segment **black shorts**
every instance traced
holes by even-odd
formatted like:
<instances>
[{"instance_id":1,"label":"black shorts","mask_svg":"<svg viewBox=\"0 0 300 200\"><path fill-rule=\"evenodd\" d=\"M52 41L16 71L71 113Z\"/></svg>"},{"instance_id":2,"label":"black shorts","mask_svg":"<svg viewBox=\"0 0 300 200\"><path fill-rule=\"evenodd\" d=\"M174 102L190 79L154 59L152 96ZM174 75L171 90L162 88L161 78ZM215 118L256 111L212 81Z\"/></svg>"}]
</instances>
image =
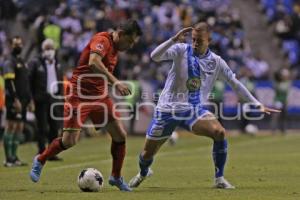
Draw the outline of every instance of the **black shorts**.
<instances>
[{"instance_id":1,"label":"black shorts","mask_svg":"<svg viewBox=\"0 0 300 200\"><path fill-rule=\"evenodd\" d=\"M11 98L6 98L5 102L6 106L6 118L7 120L22 121L26 121L27 105L28 107L29 101L30 100L20 100L22 105L22 111L19 113L17 113L13 105L14 104L14 100Z\"/></svg>"}]
</instances>

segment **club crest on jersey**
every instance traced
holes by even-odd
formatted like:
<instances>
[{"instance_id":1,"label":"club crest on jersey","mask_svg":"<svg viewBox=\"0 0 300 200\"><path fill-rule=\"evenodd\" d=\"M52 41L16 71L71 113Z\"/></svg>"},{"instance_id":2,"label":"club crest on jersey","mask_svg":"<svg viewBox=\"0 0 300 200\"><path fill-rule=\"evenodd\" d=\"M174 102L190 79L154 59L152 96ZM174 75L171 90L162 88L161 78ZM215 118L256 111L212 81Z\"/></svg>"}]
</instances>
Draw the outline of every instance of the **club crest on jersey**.
<instances>
[{"instance_id":1,"label":"club crest on jersey","mask_svg":"<svg viewBox=\"0 0 300 200\"><path fill-rule=\"evenodd\" d=\"M210 72L211 71L215 70L216 66L216 61L214 60L212 60L208 62L207 64L207 68Z\"/></svg>"},{"instance_id":2,"label":"club crest on jersey","mask_svg":"<svg viewBox=\"0 0 300 200\"><path fill-rule=\"evenodd\" d=\"M201 79L197 77L191 77L193 78L189 78L186 83L186 86L190 92L191 90L192 92L200 89L201 85Z\"/></svg>"},{"instance_id":3,"label":"club crest on jersey","mask_svg":"<svg viewBox=\"0 0 300 200\"><path fill-rule=\"evenodd\" d=\"M103 44L100 43L96 45L96 49L100 51L102 51L104 48Z\"/></svg>"}]
</instances>

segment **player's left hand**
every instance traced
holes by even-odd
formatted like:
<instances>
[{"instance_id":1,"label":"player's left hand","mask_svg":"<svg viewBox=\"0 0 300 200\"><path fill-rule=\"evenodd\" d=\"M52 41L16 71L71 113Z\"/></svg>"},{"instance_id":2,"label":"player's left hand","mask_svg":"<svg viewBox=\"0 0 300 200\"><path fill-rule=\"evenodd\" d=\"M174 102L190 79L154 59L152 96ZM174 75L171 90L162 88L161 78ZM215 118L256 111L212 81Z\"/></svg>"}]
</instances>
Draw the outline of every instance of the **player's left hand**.
<instances>
[{"instance_id":1,"label":"player's left hand","mask_svg":"<svg viewBox=\"0 0 300 200\"><path fill-rule=\"evenodd\" d=\"M269 108L263 105L260 106L260 111L265 113L269 115L272 113L279 113L282 111L280 110Z\"/></svg>"}]
</instances>

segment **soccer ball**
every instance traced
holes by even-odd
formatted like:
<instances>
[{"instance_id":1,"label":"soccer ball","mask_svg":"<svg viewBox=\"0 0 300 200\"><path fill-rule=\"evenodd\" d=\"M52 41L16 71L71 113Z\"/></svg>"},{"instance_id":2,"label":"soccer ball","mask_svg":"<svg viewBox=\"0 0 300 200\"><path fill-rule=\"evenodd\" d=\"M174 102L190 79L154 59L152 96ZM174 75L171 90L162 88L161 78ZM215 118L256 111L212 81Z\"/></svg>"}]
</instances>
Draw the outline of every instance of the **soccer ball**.
<instances>
[{"instance_id":1,"label":"soccer ball","mask_svg":"<svg viewBox=\"0 0 300 200\"><path fill-rule=\"evenodd\" d=\"M248 124L245 128L245 132L250 135L255 136L257 134L259 130L257 126L253 124Z\"/></svg>"},{"instance_id":2,"label":"soccer ball","mask_svg":"<svg viewBox=\"0 0 300 200\"><path fill-rule=\"evenodd\" d=\"M98 192L103 186L104 178L103 180L103 175L96 169L92 168L88 168L81 171L78 177L78 185L80 189L84 192Z\"/></svg>"}]
</instances>

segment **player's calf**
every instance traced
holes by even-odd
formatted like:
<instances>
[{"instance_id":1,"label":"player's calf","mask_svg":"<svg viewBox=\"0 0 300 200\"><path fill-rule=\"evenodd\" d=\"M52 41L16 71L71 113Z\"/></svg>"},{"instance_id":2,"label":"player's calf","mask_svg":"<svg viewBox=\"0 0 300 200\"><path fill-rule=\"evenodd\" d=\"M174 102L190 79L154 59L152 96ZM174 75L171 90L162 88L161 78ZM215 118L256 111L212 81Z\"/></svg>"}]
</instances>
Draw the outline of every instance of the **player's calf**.
<instances>
[{"instance_id":1,"label":"player's calf","mask_svg":"<svg viewBox=\"0 0 300 200\"><path fill-rule=\"evenodd\" d=\"M70 148L76 145L79 139L80 131L81 130L76 130L72 131L64 131L63 134L61 141L62 143L62 147L63 145L64 149L66 149Z\"/></svg>"}]
</instances>

